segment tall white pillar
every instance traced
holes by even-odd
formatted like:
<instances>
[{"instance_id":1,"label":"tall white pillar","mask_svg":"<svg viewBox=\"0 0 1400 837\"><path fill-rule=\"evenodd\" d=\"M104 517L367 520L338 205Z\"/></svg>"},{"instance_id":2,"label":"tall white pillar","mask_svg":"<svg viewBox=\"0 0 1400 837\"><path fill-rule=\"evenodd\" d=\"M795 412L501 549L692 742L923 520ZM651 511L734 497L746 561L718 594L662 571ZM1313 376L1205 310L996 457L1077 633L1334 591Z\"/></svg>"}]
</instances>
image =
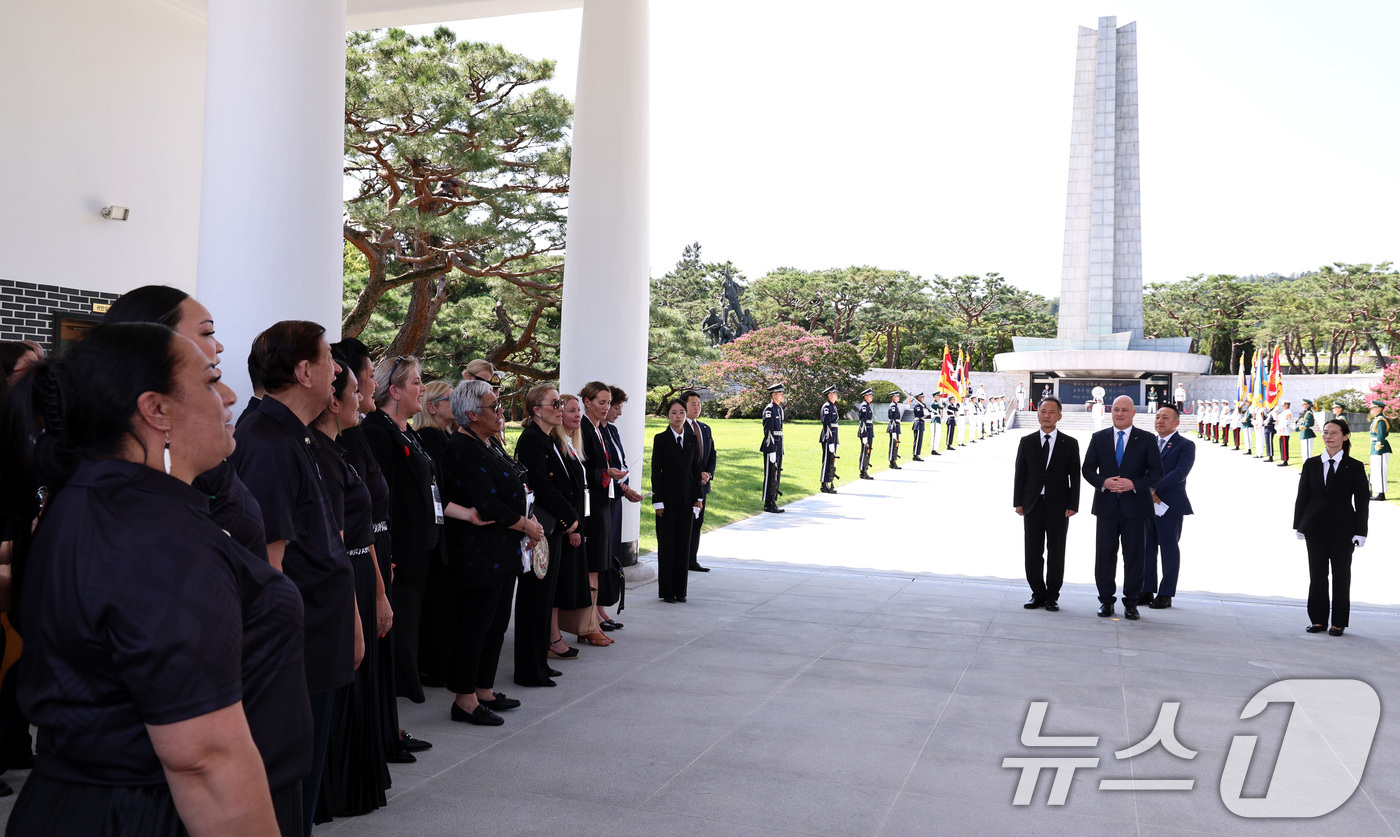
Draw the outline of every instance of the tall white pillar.
<instances>
[{"instance_id":1,"label":"tall white pillar","mask_svg":"<svg viewBox=\"0 0 1400 837\"><path fill-rule=\"evenodd\" d=\"M632 473L631 485L645 493L643 449L649 310L649 157L648 144L649 46L647 0L584 0L573 139L561 334L561 391L577 393L583 384L595 379L623 388L631 399L618 426ZM622 540L629 543L639 537L640 506L624 504Z\"/></svg>"},{"instance_id":2,"label":"tall white pillar","mask_svg":"<svg viewBox=\"0 0 1400 837\"><path fill-rule=\"evenodd\" d=\"M249 392L245 363L253 336L280 319L311 319L325 326L332 342L340 333L342 282L342 189L346 0L208 0L208 11L201 210L196 295L213 313L219 338L227 348L222 366L225 378L244 399Z\"/></svg>"}]
</instances>

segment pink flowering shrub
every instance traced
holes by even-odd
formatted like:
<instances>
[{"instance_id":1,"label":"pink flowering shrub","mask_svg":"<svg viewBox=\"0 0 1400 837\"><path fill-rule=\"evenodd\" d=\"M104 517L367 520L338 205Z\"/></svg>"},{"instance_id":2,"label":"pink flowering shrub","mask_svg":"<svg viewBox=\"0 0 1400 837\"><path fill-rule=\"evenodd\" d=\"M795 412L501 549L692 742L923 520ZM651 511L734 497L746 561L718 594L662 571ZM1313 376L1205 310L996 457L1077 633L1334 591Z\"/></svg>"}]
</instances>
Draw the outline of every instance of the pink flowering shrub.
<instances>
[{"instance_id":1,"label":"pink flowering shrub","mask_svg":"<svg viewBox=\"0 0 1400 837\"><path fill-rule=\"evenodd\" d=\"M1400 428L1400 393L1400 364L1392 364L1383 368L1381 380L1370 388L1364 409L1369 409L1371 400L1378 399L1388 402L1383 414L1387 419L1392 429Z\"/></svg>"},{"instance_id":2,"label":"pink flowering shrub","mask_svg":"<svg viewBox=\"0 0 1400 837\"><path fill-rule=\"evenodd\" d=\"M868 366L853 346L810 333L796 326L784 324L756 330L722 347L722 357L701 367L700 376L702 384L714 392L728 417L755 415L769 401L767 386L780 382L784 384L789 418L815 418L824 400L822 390L833 384L837 386L842 407L849 405L863 385L859 377Z\"/></svg>"}]
</instances>

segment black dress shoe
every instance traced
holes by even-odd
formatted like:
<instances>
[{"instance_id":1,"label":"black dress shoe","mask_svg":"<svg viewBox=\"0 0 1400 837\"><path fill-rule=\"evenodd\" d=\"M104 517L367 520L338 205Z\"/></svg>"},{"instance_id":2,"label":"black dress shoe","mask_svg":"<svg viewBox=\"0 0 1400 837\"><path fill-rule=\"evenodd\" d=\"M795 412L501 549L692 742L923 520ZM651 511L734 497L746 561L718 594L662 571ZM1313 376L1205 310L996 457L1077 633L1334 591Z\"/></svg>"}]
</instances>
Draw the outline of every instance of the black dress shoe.
<instances>
[{"instance_id":1,"label":"black dress shoe","mask_svg":"<svg viewBox=\"0 0 1400 837\"><path fill-rule=\"evenodd\" d=\"M936 456L942 455L939 452L935 451L931 451L931 455Z\"/></svg>"},{"instance_id":2,"label":"black dress shoe","mask_svg":"<svg viewBox=\"0 0 1400 837\"><path fill-rule=\"evenodd\" d=\"M697 563L689 565L689 571L698 572L710 572L709 568L702 566Z\"/></svg>"},{"instance_id":3,"label":"black dress shoe","mask_svg":"<svg viewBox=\"0 0 1400 837\"><path fill-rule=\"evenodd\" d=\"M610 619L600 622L600 627L605 631L612 631L624 628L624 624Z\"/></svg>"},{"instance_id":4,"label":"black dress shoe","mask_svg":"<svg viewBox=\"0 0 1400 837\"><path fill-rule=\"evenodd\" d=\"M498 712L517 708L521 705L521 701L509 698L503 693L493 691L493 698L489 700L479 701L480 705L485 706L489 709Z\"/></svg>"},{"instance_id":5,"label":"black dress shoe","mask_svg":"<svg viewBox=\"0 0 1400 837\"><path fill-rule=\"evenodd\" d=\"M1322 632L1327 629L1322 625L1310 625L1305 628L1306 633L1318 633Z\"/></svg>"},{"instance_id":6,"label":"black dress shoe","mask_svg":"<svg viewBox=\"0 0 1400 837\"><path fill-rule=\"evenodd\" d=\"M1101 605L1096 614L1100 617L1106 618L1114 616L1114 605L1111 603L1106 603Z\"/></svg>"},{"instance_id":7,"label":"black dress shoe","mask_svg":"<svg viewBox=\"0 0 1400 837\"><path fill-rule=\"evenodd\" d=\"M419 752L430 749L434 746L428 742L414 738L410 733L402 730L399 742L400 747L409 752Z\"/></svg>"},{"instance_id":8,"label":"black dress shoe","mask_svg":"<svg viewBox=\"0 0 1400 837\"><path fill-rule=\"evenodd\" d=\"M558 677L562 676L563 672L555 670L551 668L547 670L550 677Z\"/></svg>"},{"instance_id":9,"label":"black dress shoe","mask_svg":"<svg viewBox=\"0 0 1400 837\"><path fill-rule=\"evenodd\" d=\"M912 461L916 462L920 462L925 461L919 456L913 456Z\"/></svg>"},{"instance_id":10,"label":"black dress shoe","mask_svg":"<svg viewBox=\"0 0 1400 837\"><path fill-rule=\"evenodd\" d=\"M678 596L680 597L676 597L676 601L679 603L686 603L686 597L682 596Z\"/></svg>"},{"instance_id":11,"label":"black dress shoe","mask_svg":"<svg viewBox=\"0 0 1400 837\"><path fill-rule=\"evenodd\" d=\"M862 471L859 478L863 480L873 480L874 478L868 474L868 472Z\"/></svg>"},{"instance_id":12,"label":"black dress shoe","mask_svg":"<svg viewBox=\"0 0 1400 837\"><path fill-rule=\"evenodd\" d=\"M1124 613L1126 619L1135 621L1139 619L1140 617L1139 611L1135 605L1125 605Z\"/></svg>"},{"instance_id":13,"label":"black dress shoe","mask_svg":"<svg viewBox=\"0 0 1400 837\"><path fill-rule=\"evenodd\" d=\"M667 603L676 603L677 601L676 597L672 596L663 596L663 601Z\"/></svg>"},{"instance_id":14,"label":"black dress shoe","mask_svg":"<svg viewBox=\"0 0 1400 837\"><path fill-rule=\"evenodd\" d=\"M1333 627L1328 629L1328 634L1331 636L1342 636L1344 632L1344 628Z\"/></svg>"},{"instance_id":15,"label":"black dress shoe","mask_svg":"<svg viewBox=\"0 0 1400 837\"><path fill-rule=\"evenodd\" d=\"M454 702L451 706L451 720L458 722L464 722L484 726L499 726L504 724L504 720L483 704L479 703L475 710L471 712L466 711Z\"/></svg>"},{"instance_id":16,"label":"black dress shoe","mask_svg":"<svg viewBox=\"0 0 1400 837\"><path fill-rule=\"evenodd\" d=\"M1146 594L1140 596L1137 603L1138 606L1150 606L1154 599L1154 595Z\"/></svg>"},{"instance_id":17,"label":"black dress shoe","mask_svg":"<svg viewBox=\"0 0 1400 837\"><path fill-rule=\"evenodd\" d=\"M1022 605L1024 609L1037 609L1045 606L1045 601L1038 596L1033 596L1029 601Z\"/></svg>"},{"instance_id":18,"label":"black dress shoe","mask_svg":"<svg viewBox=\"0 0 1400 837\"><path fill-rule=\"evenodd\" d=\"M888 467L892 470L901 470L902 468L896 464L892 464Z\"/></svg>"},{"instance_id":19,"label":"black dress shoe","mask_svg":"<svg viewBox=\"0 0 1400 837\"><path fill-rule=\"evenodd\" d=\"M1166 609L1172 606L1171 602L1172 596L1157 595L1149 605L1150 608L1155 609Z\"/></svg>"},{"instance_id":20,"label":"black dress shoe","mask_svg":"<svg viewBox=\"0 0 1400 837\"><path fill-rule=\"evenodd\" d=\"M397 750L385 756L388 763L403 764L416 763L417 760L415 755L409 752L402 750Z\"/></svg>"},{"instance_id":21,"label":"black dress shoe","mask_svg":"<svg viewBox=\"0 0 1400 837\"><path fill-rule=\"evenodd\" d=\"M1056 601L1046 601L1044 608L1047 612L1058 612L1060 609Z\"/></svg>"},{"instance_id":22,"label":"black dress shoe","mask_svg":"<svg viewBox=\"0 0 1400 837\"><path fill-rule=\"evenodd\" d=\"M526 682L518 680L519 679L514 680L515 684L520 686L529 688L542 687L553 687L557 685L552 679L546 678L539 682Z\"/></svg>"}]
</instances>

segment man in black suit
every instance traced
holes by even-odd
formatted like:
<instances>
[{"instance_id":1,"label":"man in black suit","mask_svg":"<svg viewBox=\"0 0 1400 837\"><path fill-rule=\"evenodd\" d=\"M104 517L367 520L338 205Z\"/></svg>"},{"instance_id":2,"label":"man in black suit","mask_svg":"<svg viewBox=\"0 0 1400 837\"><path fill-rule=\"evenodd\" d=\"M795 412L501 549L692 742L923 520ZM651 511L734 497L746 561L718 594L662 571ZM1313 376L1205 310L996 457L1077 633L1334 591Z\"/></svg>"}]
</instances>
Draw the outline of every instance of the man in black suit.
<instances>
[{"instance_id":1,"label":"man in black suit","mask_svg":"<svg viewBox=\"0 0 1400 837\"><path fill-rule=\"evenodd\" d=\"M1077 513L1080 493L1080 457L1077 440L1059 433L1056 427L1062 415L1061 402L1051 395L1041 401L1037 414L1040 430L1023 437L1019 445L1015 464L1013 501L1017 514L1023 516L1026 576L1032 592L1031 600L1023 606L1027 609L1044 608L1050 612L1059 611L1058 598L1063 579L1068 519Z\"/></svg>"},{"instance_id":2,"label":"man in black suit","mask_svg":"<svg viewBox=\"0 0 1400 837\"><path fill-rule=\"evenodd\" d=\"M1195 461L1195 443L1177 432L1180 420L1179 407L1169 401L1158 409L1155 419L1155 427L1164 475L1152 488L1151 495L1154 505L1154 517L1147 527L1147 539L1143 587L1137 603L1155 609L1171 608L1171 598L1175 595L1180 566L1179 542L1185 515L1193 513L1186 489L1186 481ZM1161 583L1158 587L1157 557L1160 550L1161 558Z\"/></svg>"},{"instance_id":3,"label":"man in black suit","mask_svg":"<svg viewBox=\"0 0 1400 837\"><path fill-rule=\"evenodd\" d=\"M1096 490L1091 512L1096 516L1095 576L1101 605L1098 617L1114 616L1117 558L1120 541L1123 556L1124 572L1123 598L1125 617L1131 621L1140 618L1135 599L1142 585L1146 536L1146 527L1153 515L1151 490L1163 477L1161 460L1154 434L1133 426L1135 406L1131 396L1122 395L1112 405L1112 426L1094 433L1087 448L1082 470L1085 480Z\"/></svg>"},{"instance_id":4,"label":"man in black suit","mask_svg":"<svg viewBox=\"0 0 1400 837\"><path fill-rule=\"evenodd\" d=\"M686 405L687 415L687 434L695 437L696 447L702 492L702 498L707 498L711 490L711 484L717 462L710 425L699 420L702 404L699 394L692 390L688 390L680 396ZM694 519L692 532L688 569L699 573L711 571L698 563L698 546L705 517L705 512L703 506L698 516Z\"/></svg>"}]
</instances>

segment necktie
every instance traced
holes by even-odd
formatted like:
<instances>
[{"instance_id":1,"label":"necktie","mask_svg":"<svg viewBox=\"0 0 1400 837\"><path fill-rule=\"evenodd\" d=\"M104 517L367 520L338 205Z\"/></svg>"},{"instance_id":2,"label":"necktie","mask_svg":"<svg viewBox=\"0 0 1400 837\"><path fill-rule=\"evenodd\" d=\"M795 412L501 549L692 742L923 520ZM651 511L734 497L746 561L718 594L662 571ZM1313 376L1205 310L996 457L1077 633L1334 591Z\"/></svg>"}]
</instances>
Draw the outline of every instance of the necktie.
<instances>
[{"instance_id":1,"label":"necktie","mask_svg":"<svg viewBox=\"0 0 1400 837\"><path fill-rule=\"evenodd\" d=\"M1124 437L1125 431L1120 430L1117 434L1117 441L1115 449L1116 461L1119 466L1121 466L1124 450Z\"/></svg>"},{"instance_id":2,"label":"necktie","mask_svg":"<svg viewBox=\"0 0 1400 837\"><path fill-rule=\"evenodd\" d=\"M1159 453L1165 452L1166 443L1166 439L1159 439Z\"/></svg>"},{"instance_id":3,"label":"necktie","mask_svg":"<svg viewBox=\"0 0 1400 837\"><path fill-rule=\"evenodd\" d=\"M1328 459L1328 470L1324 481L1326 485L1331 483L1330 482L1335 473L1336 463L1336 459Z\"/></svg>"},{"instance_id":4,"label":"necktie","mask_svg":"<svg viewBox=\"0 0 1400 837\"><path fill-rule=\"evenodd\" d=\"M1049 434L1045 434L1042 446L1042 451L1046 460L1047 465L1051 450L1050 441L1051 437Z\"/></svg>"}]
</instances>

